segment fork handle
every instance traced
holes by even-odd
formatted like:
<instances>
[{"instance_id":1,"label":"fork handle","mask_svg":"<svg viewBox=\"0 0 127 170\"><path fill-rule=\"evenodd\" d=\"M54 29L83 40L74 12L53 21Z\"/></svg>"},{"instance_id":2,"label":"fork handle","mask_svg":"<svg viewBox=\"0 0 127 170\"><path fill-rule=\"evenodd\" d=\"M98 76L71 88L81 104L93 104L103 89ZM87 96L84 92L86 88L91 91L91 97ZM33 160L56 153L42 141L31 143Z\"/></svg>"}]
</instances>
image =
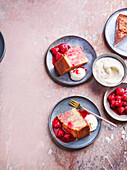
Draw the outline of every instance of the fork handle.
<instances>
[{"instance_id":1,"label":"fork handle","mask_svg":"<svg viewBox=\"0 0 127 170\"><path fill-rule=\"evenodd\" d=\"M80 107L84 110L85 110L95 116L102 120L103 120L108 123L114 126L115 127L117 127L117 125L107 120L100 116L99 116L92 112L88 110L83 107Z\"/></svg>"}]
</instances>

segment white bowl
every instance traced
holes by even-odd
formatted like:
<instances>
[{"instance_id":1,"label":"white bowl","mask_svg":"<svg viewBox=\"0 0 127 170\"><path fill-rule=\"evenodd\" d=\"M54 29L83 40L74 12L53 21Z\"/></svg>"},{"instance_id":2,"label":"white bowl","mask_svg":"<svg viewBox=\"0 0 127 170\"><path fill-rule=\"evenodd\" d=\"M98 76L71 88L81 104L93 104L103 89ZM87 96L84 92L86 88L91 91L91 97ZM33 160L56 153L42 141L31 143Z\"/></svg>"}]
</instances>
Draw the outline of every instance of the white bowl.
<instances>
[{"instance_id":1,"label":"white bowl","mask_svg":"<svg viewBox=\"0 0 127 170\"><path fill-rule=\"evenodd\" d=\"M113 87L117 86L123 82L125 80L127 72L127 68L125 63L123 59L119 56L115 54L111 53L105 53L107 54L103 54L96 58L96 59L93 63L92 69L93 75L97 82L104 86L109 87ZM98 78L97 78L95 73L96 63L97 61L103 58L108 58L106 57L111 58L118 60L122 65L124 70L124 74L121 80L121 81L118 82L113 84L107 84L98 80Z\"/></svg>"},{"instance_id":2,"label":"white bowl","mask_svg":"<svg viewBox=\"0 0 127 170\"><path fill-rule=\"evenodd\" d=\"M113 87L111 88L110 88L105 92L104 99L104 105L105 109L110 116L115 119L121 121L127 121L127 115L117 115L110 107L109 102L107 98L110 93L114 91L117 87ZM118 86L119 87L123 88L127 88L127 83L122 83L122 84Z\"/></svg>"}]
</instances>

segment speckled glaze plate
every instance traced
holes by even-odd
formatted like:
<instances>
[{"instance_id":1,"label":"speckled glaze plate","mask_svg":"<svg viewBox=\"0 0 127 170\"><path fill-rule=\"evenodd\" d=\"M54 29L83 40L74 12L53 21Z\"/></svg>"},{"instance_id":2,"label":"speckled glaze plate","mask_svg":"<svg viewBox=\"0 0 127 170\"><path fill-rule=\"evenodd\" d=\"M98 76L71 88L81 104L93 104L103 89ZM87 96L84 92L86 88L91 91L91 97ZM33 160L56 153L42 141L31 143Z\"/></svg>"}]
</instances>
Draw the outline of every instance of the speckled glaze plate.
<instances>
[{"instance_id":1,"label":"speckled glaze plate","mask_svg":"<svg viewBox=\"0 0 127 170\"><path fill-rule=\"evenodd\" d=\"M47 51L45 59L45 63L47 71L49 75L56 83L67 86L73 86L81 84L88 80L91 77L92 73L92 66L93 62L96 58L96 54L93 48L89 42L82 38L77 36L66 36L57 40L51 44ZM88 63L84 64L83 67L87 68L86 75L82 80L78 81L74 81L70 79L70 77L69 73L63 74L65 75L59 76L59 75L54 67L54 65L52 63L52 54L50 50L54 47L62 43L66 43L73 47L77 45L81 47L82 47L83 52L84 52L88 59L89 60Z\"/></svg>"},{"instance_id":2,"label":"speckled glaze plate","mask_svg":"<svg viewBox=\"0 0 127 170\"><path fill-rule=\"evenodd\" d=\"M5 43L4 38L1 32L0 33L0 62L1 62L4 56L5 52Z\"/></svg>"},{"instance_id":3,"label":"speckled glaze plate","mask_svg":"<svg viewBox=\"0 0 127 170\"><path fill-rule=\"evenodd\" d=\"M83 148L89 145L95 141L95 140L98 136L100 132L101 128L102 122L101 120L97 118L98 124L98 125L95 131L91 132L92 133L88 136L78 141L77 139L73 142L65 143L61 142L58 138L57 139L53 131L52 124L53 119L58 115L67 111L67 110L71 110L73 107L69 105L70 98L71 99L73 99L79 102L84 107L100 116L101 116L99 111L96 105L90 100L89 99L82 96L71 96L66 98L65 98L59 101L54 107L49 118L49 127L51 134L52 137L56 144L58 144L58 145L68 149L78 149Z\"/></svg>"},{"instance_id":4,"label":"speckled glaze plate","mask_svg":"<svg viewBox=\"0 0 127 170\"><path fill-rule=\"evenodd\" d=\"M115 33L116 21L118 16L120 13L123 14L127 15L127 8L123 8L125 9L121 9L113 13L108 19L105 25L104 33L105 37L105 39L110 48L115 52L122 56L127 57L127 38L125 39L117 45L115 46L114 47Z\"/></svg>"},{"instance_id":5,"label":"speckled glaze plate","mask_svg":"<svg viewBox=\"0 0 127 170\"><path fill-rule=\"evenodd\" d=\"M104 105L105 109L110 116L115 119L119 121L127 121L127 115L118 115L111 109L107 98L110 93L114 91L117 87L126 88L127 88L127 83L123 83L119 85L119 86L108 89L105 93L104 98Z\"/></svg>"}]
</instances>

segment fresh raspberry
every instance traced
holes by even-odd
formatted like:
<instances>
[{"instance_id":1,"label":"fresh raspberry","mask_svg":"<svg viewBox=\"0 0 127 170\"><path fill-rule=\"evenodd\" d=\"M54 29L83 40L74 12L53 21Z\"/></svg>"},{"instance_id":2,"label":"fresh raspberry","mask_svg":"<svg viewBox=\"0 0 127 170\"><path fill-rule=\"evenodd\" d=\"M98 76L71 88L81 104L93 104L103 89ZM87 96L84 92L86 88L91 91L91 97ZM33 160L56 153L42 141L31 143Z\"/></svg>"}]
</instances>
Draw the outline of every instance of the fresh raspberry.
<instances>
[{"instance_id":1,"label":"fresh raspberry","mask_svg":"<svg viewBox=\"0 0 127 170\"><path fill-rule=\"evenodd\" d=\"M127 106L127 102L126 101L122 101L122 106Z\"/></svg>"},{"instance_id":2,"label":"fresh raspberry","mask_svg":"<svg viewBox=\"0 0 127 170\"><path fill-rule=\"evenodd\" d=\"M116 101L115 100L111 100L111 105L110 106L111 108L115 108L116 107L115 103Z\"/></svg>"},{"instance_id":3,"label":"fresh raspberry","mask_svg":"<svg viewBox=\"0 0 127 170\"><path fill-rule=\"evenodd\" d=\"M127 94L123 94L121 98L123 100L127 102Z\"/></svg>"},{"instance_id":4,"label":"fresh raspberry","mask_svg":"<svg viewBox=\"0 0 127 170\"><path fill-rule=\"evenodd\" d=\"M72 47L68 44L67 43L68 49Z\"/></svg>"},{"instance_id":5,"label":"fresh raspberry","mask_svg":"<svg viewBox=\"0 0 127 170\"><path fill-rule=\"evenodd\" d=\"M118 109L117 109L120 115L122 115L125 109L124 107L118 107Z\"/></svg>"},{"instance_id":6,"label":"fresh raspberry","mask_svg":"<svg viewBox=\"0 0 127 170\"><path fill-rule=\"evenodd\" d=\"M51 51L53 55L55 55L59 52L59 48L57 47L53 47L52 49L51 47Z\"/></svg>"},{"instance_id":7,"label":"fresh raspberry","mask_svg":"<svg viewBox=\"0 0 127 170\"><path fill-rule=\"evenodd\" d=\"M121 99L121 96L120 95L116 95L115 98L116 100Z\"/></svg>"},{"instance_id":8,"label":"fresh raspberry","mask_svg":"<svg viewBox=\"0 0 127 170\"><path fill-rule=\"evenodd\" d=\"M115 100L115 96L111 94L108 96L108 100L110 100L108 101Z\"/></svg>"},{"instance_id":9,"label":"fresh raspberry","mask_svg":"<svg viewBox=\"0 0 127 170\"><path fill-rule=\"evenodd\" d=\"M125 110L127 114L127 106L125 106Z\"/></svg>"},{"instance_id":10,"label":"fresh raspberry","mask_svg":"<svg viewBox=\"0 0 127 170\"><path fill-rule=\"evenodd\" d=\"M61 126L60 122L58 122L60 121L56 119L53 125L54 128L60 128Z\"/></svg>"},{"instance_id":11,"label":"fresh raspberry","mask_svg":"<svg viewBox=\"0 0 127 170\"><path fill-rule=\"evenodd\" d=\"M57 138L58 136L59 138L64 136L64 131L61 129L59 129L57 134Z\"/></svg>"},{"instance_id":12,"label":"fresh raspberry","mask_svg":"<svg viewBox=\"0 0 127 170\"><path fill-rule=\"evenodd\" d=\"M67 133L64 135L64 137L68 142L70 140L71 136L71 134Z\"/></svg>"},{"instance_id":13,"label":"fresh raspberry","mask_svg":"<svg viewBox=\"0 0 127 170\"><path fill-rule=\"evenodd\" d=\"M60 52L64 54L68 49L68 45L65 43L61 44L58 46L60 48Z\"/></svg>"},{"instance_id":14,"label":"fresh raspberry","mask_svg":"<svg viewBox=\"0 0 127 170\"><path fill-rule=\"evenodd\" d=\"M115 105L118 107L121 107L122 105L122 101L119 99L115 101Z\"/></svg>"},{"instance_id":15,"label":"fresh raspberry","mask_svg":"<svg viewBox=\"0 0 127 170\"><path fill-rule=\"evenodd\" d=\"M124 90L122 88L118 87L116 90L116 94L118 95L122 95L121 96L124 94Z\"/></svg>"}]
</instances>

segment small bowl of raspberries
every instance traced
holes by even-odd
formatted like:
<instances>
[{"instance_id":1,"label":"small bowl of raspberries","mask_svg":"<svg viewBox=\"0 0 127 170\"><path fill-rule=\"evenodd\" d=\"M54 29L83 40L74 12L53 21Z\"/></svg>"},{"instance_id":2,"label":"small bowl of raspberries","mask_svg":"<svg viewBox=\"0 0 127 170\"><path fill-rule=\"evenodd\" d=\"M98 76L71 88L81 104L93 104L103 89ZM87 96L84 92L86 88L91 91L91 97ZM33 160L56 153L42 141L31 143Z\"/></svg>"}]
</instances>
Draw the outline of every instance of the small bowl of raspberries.
<instances>
[{"instance_id":1,"label":"small bowl of raspberries","mask_svg":"<svg viewBox=\"0 0 127 170\"><path fill-rule=\"evenodd\" d=\"M118 86L107 90L104 96L104 105L105 109L110 116L117 120L122 121L127 121L127 83L122 83L122 84Z\"/></svg>"}]
</instances>

